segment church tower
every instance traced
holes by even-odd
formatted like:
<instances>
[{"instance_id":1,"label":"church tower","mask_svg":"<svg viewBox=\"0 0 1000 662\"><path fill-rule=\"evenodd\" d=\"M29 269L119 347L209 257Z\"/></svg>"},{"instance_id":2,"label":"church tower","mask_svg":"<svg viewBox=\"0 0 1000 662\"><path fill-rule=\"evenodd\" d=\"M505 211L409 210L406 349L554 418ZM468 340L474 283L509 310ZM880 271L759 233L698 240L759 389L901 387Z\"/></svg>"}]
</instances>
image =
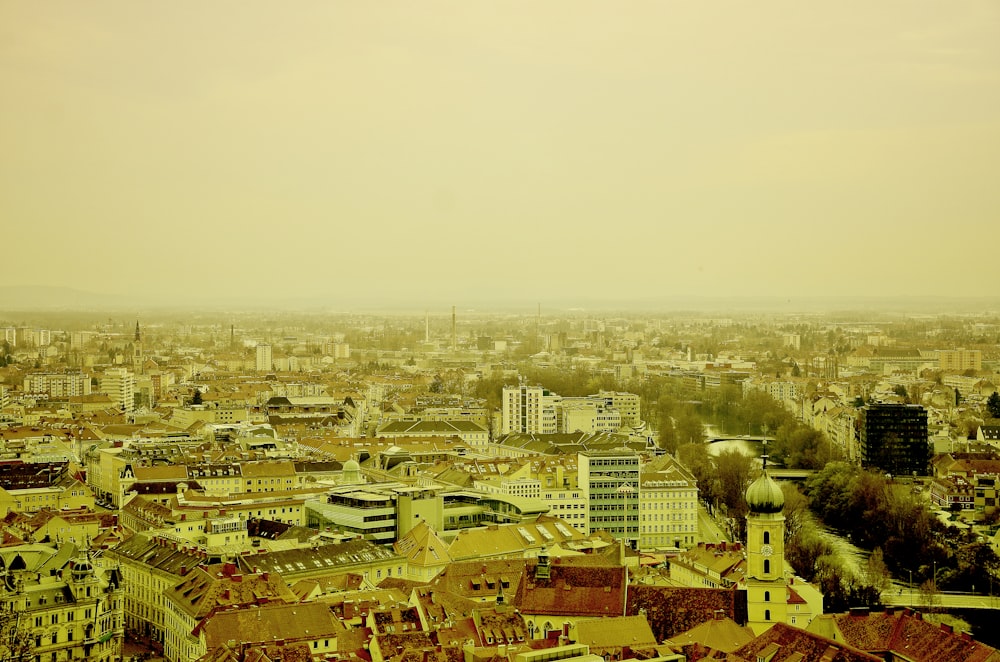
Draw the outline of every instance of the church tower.
<instances>
[{"instance_id":1,"label":"church tower","mask_svg":"<svg viewBox=\"0 0 1000 662\"><path fill-rule=\"evenodd\" d=\"M758 636L777 622L788 622L788 582L785 575L784 546L784 527L785 519L783 514L784 498L781 488L766 472L766 456L764 456L765 469L763 474L750 485L746 492L746 498L749 511L747 517L747 553L746 586L748 609L748 624Z\"/></svg>"},{"instance_id":2,"label":"church tower","mask_svg":"<svg viewBox=\"0 0 1000 662\"><path fill-rule=\"evenodd\" d=\"M133 366L133 373L137 375L143 373L143 367L144 356L141 331L139 321L137 320L134 334L132 362Z\"/></svg>"}]
</instances>

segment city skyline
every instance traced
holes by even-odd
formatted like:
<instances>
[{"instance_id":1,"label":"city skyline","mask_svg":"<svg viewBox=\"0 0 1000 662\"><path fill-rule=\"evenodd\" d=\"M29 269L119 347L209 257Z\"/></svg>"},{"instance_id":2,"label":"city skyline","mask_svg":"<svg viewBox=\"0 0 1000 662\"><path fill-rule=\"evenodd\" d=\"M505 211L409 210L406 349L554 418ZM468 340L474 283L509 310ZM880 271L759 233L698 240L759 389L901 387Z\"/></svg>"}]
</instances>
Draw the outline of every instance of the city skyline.
<instances>
[{"instance_id":1,"label":"city skyline","mask_svg":"<svg viewBox=\"0 0 1000 662\"><path fill-rule=\"evenodd\" d=\"M704 298L720 301L869 297L990 298L1000 268L975 254L999 238L1000 191L993 181L1000 166L1000 8L989 2L966 3L958 10L925 1L828 6L654 3L419 3L259 5L143 6L114 1L81 6L72 3L0 4L0 120L0 211L5 219L5 287L71 288L135 306L138 300L156 304L349 300L410 307L463 302L634 302Z\"/></svg>"}]
</instances>

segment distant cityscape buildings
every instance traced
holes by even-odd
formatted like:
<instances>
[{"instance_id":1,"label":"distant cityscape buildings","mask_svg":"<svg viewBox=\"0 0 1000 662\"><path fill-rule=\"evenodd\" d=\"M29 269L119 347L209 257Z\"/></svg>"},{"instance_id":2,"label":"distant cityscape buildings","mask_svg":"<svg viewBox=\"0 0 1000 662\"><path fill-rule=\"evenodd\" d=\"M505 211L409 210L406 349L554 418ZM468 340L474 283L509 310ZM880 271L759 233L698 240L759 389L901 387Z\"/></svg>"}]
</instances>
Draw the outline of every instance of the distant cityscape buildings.
<instances>
[{"instance_id":1,"label":"distant cityscape buildings","mask_svg":"<svg viewBox=\"0 0 1000 662\"><path fill-rule=\"evenodd\" d=\"M614 432L626 428L639 427L642 423L640 416L640 398L635 394L627 393L605 392L583 397L563 397L543 387L523 385L503 387L501 434L547 434L581 432Z\"/></svg>"},{"instance_id":2,"label":"distant cityscape buildings","mask_svg":"<svg viewBox=\"0 0 1000 662\"><path fill-rule=\"evenodd\" d=\"M902 659L915 636L927 650L992 651L984 644L927 623L913 611L824 614L822 591L794 574L779 467L747 459L747 479L731 489L744 501L724 508L704 483L718 445L746 447L786 434L767 418L731 425L723 412L756 402L829 443L839 460L899 479L943 518L959 517L991 549L1000 549L993 523L1000 509L1000 418L994 418L1000 352L976 339L998 337L1000 324L970 321L961 334L951 322L911 321L905 329L852 320L693 316L522 318L452 311L437 318L360 315L261 323L235 315L220 321L99 321L62 330L52 319L7 321L0 387L0 614L21 614L25 661L118 660L140 646L173 662L243 662L249 659L374 662L662 660L679 662L705 652L719 659L868 659L889 650ZM670 446L670 429L704 445L704 463ZM795 468L799 481L817 470ZM908 639L890 635L905 626Z\"/></svg>"}]
</instances>

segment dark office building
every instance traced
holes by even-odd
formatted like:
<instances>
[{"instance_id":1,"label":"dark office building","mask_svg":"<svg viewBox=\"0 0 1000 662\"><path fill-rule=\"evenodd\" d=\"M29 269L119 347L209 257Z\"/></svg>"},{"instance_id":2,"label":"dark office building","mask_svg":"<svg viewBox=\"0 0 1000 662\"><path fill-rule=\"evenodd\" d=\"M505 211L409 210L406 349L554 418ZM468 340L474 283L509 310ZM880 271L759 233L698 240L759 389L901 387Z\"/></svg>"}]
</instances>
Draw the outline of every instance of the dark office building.
<instances>
[{"instance_id":1,"label":"dark office building","mask_svg":"<svg viewBox=\"0 0 1000 662\"><path fill-rule=\"evenodd\" d=\"M859 439L862 462L867 467L877 468L893 475L927 475L932 452L928 437L927 412L924 407L917 405L891 404L872 404L861 408Z\"/></svg>"}]
</instances>

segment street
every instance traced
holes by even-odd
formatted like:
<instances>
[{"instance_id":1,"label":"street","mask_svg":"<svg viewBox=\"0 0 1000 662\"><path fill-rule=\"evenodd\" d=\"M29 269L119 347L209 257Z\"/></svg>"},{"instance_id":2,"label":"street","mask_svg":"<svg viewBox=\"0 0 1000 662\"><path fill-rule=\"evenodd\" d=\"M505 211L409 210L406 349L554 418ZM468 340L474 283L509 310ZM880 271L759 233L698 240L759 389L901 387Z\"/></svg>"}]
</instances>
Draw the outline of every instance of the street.
<instances>
[{"instance_id":1,"label":"street","mask_svg":"<svg viewBox=\"0 0 1000 662\"><path fill-rule=\"evenodd\" d=\"M918 608L935 607L954 608L1000 609L1000 600L995 596L966 593L936 593L929 596L919 590L911 590L903 588L902 594L895 590L882 593L882 601L884 605L904 606ZM930 604L927 603L930 596Z\"/></svg>"},{"instance_id":2,"label":"street","mask_svg":"<svg viewBox=\"0 0 1000 662\"><path fill-rule=\"evenodd\" d=\"M699 532L703 541L709 544L715 544L729 541L729 537L714 519L708 513L703 505L699 503L698 511L699 525Z\"/></svg>"}]
</instances>

